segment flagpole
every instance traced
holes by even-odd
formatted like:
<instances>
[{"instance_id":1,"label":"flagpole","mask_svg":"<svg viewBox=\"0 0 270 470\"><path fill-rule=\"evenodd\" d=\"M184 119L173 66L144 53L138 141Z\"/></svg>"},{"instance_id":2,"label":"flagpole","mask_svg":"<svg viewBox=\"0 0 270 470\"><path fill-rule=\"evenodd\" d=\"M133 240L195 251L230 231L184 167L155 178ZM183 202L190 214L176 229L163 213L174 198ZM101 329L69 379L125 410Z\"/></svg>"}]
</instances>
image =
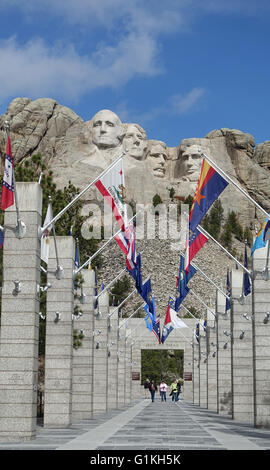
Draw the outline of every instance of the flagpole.
<instances>
[{"instance_id":1,"label":"flagpole","mask_svg":"<svg viewBox=\"0 0 270 470\"><path fill-rule=\"evenodd\" d=\"M56 239L56 235L55 228L54 224L52 224L53 235L55 248L55 252L56 258L57 268L55 272L55 275L58 280L62 279L63 275L63 268L60 266L59 261L58 251ZM48 197L49 201L49 204L51 209L51 213L53 214L52 207L52 200L51 196Z\"/></svg>"},{"instance_id":2,"label":"flagpole","mask_svg":"<svg viewBox=\"0 0 270 470\"><path fill-rule=\"evenodd\" d=\"M262 272L262 277L263 275L264 280L269 280L269 276L268 267L269 262L270 246L270 241L268 240L267 252L266 263L265 267Z\"/></svg>"},{"instance_id":3,"label":"flagpole","mask_svg":"<svg viewBox=\"0 0 270 470\"><path fill-rule=\"evenodd\" d=\"M137 292L137 289L134 289L122 302L122 303L113 310L108 316L109 319L112 316L117 309L118 311L120 307L121 308L122 305L133 295L134 295L135 292Z\"/></svg>"},{"instance_id":4,"label":"flagpole","mask_svg":"<svg viewBox=\"0 0 270 470\"><path fill-rule=\"evenodd\" d=\"M216 285L214 281L207 276L194 262L189 263L204 276L212 285L220 291L223 296L229 300L230 298ZM183 257L183 254L184 253L180 252L182 255Z\"/></svg>"},{"instance_id":5,"label":"flagpole","mask_svg":"<svg viewBox=\"0 0 270 470\"><path fill-rule=\"evenodd\" d=\"M68 204L45 226L41 227L39 227L38 232L40 239L42 235L51 224L56 222L65 212L85 194L88 190L92 186L100 179L108 173L121 159L125 156L126 152L122 152L120 156L115 160L98 176L90 183Z\"/></svg>"},{"instance_id":6,"label":"flagpole","mask_svg":"<svg viewBox=\"0 0 270 470\"><path fill-rule=\"evenodd\" d=\"M206 236L210 238L230 257L240 266L241 266L244 271L246 271L250 276L251 274L251 272L240 262L228 251L213 237L202 227L199 224L197 227L200 232Z\"/></svg>"},{"instance_id":7,"label":"flagpole","mask_svg":"<svg viewBox=\"0 0 270 470\"><path fill-rule=\"evenodd\" d=\"M127 318L122 324L118 326L118 330L127 323L129 319L133 317L143 306L146 303L144 302L139 306L141 307L139 307L128 317Z\"/></svg>"},{"instance_id":8,"label":"flagpole","mask_svg":"<svg viewBox=\"0 0 270 470\"><path fill-rule=\"evenodd\" d=\"M214 316L215 317L216 317L216 313L213 312L212 309L211 310L204 301L190 288L190 292L210 311Z\"/></svg>"},{"instance_id":9,"label":"flagpole","mask_svg":"<svg viewBox=\"0 0 270 470\"><path fill-rule=\"evenodd\" d=\"M198 318L193 315L189 310L190 309L187 309L182 303L180 308L180 310L182 306L194 319L198 320Z\"/></svg>"},{"instance_id":10,"label":"flagpole","mask_svg":"<svg viewBox=\"0 0 270 470\"><path fill-rule=\"evenodd\" d=\"M13 174L14 192L14 196L16 209L17 219L17 225L16 227L12 229L9 227L14 232L16 237L20 239L24 237L26 233L26 227L25 223L21 220L19 206L17 193L15 177L15 173L14 160L13 161ZM4 124L6 132L7 138L8 139L9 138L10 130L10 126L9 121L5 121Z\"/></svg>"},{"instance_id":11,"label":"flagpole","mask_svg":"<svg viewBox=\"0 0 270 470\"><path fill-rule=\"evenodd\" d=\"M108 241L103 244L101 248L100 248L91 256L76 270L75 271L75 275L79 273L85 266L90 264L93 259L113 240L118 234L122 232L122 231L121 227ZM132 221L138 214L140 211L134 215L128 222L128 223Z\"/></svg>"}]
</instances>

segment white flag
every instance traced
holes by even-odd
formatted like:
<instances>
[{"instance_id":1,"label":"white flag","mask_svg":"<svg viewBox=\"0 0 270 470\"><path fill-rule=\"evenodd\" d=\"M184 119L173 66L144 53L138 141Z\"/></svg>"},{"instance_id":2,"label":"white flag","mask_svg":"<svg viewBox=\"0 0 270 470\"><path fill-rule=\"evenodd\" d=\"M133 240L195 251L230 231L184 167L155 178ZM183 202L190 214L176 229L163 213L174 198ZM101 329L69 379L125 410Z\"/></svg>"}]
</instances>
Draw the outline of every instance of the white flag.
<instances>
[{"instance_id":1,"label":"white flag","mask_svg":"<svg viewBox=\"0 0 270 470\"><path fill-rule=\"evenodd\" d=\"M170 308L170 314L172 326L175 328L184 328L189 327L177 316L177 312L174 309Z\"/></svg>"},{"instance_id":2,"label":"white flag","mask_svg":"<svg viewBox=\"0 0 270 470\"><path fill-rule=\"evenodd\" d=\"M49 240L50 232L53 226L49 226L45 231L41 238L41 259L46 263L48 263L49 253ZM45 226L53 219L52 207L49 203L48 207L44 223L44 227Z\"/></svg>"},{"instance_id":3,"label":"white flag","mask_svg":"<svg viewBox=\"0 0 270 470\"><path fill-rule=\"evenodd\" d=\"M109 204L111 208L116 220L120 226L123 231L127 225L126 204L126 191L124 179L123 165L122 158L112 167L110 171L100 178L95 184L96 187Z\"/></svg>"}]
</instances>

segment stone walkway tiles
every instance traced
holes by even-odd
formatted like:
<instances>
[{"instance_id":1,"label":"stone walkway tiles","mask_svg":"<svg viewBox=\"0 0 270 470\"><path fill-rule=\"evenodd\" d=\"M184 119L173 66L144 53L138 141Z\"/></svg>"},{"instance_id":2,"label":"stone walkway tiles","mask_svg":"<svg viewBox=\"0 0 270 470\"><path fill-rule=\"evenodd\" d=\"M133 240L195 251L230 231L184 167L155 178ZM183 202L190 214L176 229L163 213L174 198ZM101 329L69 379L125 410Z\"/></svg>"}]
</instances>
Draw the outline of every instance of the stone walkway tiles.
<instances>
[{"instance_id":1,"label":"stone walkway tiles","mask_svg":"<svg viewBox=\"0 0 270 470\"><path fill-rule=\"evenodd\" d=\"M63 451L90 450L103 451L162 450L188 450L208 450L212 451L239 450L270 450L270 429L255 429L250 425L233 421L230 416L219 415L215 413L188 402L181 400L175 404L169 399L164 403L158 397L153 404L150 399L143 399L119 410L113 410L105 414L95 416L92 420L74 422L71 427L66 429L46 429L40 426L35 439L27 442L0 443L0 450L58 450Z\"/></svg>"}]
</instances>

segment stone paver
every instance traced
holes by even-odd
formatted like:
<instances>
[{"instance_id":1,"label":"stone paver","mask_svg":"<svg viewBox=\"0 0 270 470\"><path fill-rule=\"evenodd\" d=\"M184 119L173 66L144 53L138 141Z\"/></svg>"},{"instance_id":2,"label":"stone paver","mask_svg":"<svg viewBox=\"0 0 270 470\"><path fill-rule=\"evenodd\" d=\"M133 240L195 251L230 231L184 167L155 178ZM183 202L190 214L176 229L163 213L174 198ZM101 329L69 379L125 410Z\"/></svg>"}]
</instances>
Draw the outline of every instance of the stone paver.
<instances>
[{"instance_id":1,"label":"stone paver","mask_svg":"<svg viewBox=\"0 0 270 470\"><path fill-rule=\"evenodd\" d=\"M246 424L233 421L229 416L219 415L188 402L181 400L175 404L169 399L163 404L158 397L153 404L149 399L144 399L119 410L113 410L89 420L75 422L69 429L46 429L40 426L35 439L27 442L15 442L0 443L0 450L97 450L101 451L108 450L241 450L270 450L270 429L256 429Z\"/></svg>"}]
</instances>

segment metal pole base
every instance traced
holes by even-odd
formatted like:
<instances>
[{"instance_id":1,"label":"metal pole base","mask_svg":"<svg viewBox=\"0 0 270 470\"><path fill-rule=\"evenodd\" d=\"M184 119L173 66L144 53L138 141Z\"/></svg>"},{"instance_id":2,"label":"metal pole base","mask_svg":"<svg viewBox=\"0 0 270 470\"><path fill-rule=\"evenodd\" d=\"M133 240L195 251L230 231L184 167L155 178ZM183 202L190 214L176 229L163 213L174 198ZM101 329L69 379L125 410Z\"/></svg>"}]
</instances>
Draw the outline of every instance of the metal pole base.
<instances>
[{"instance_id":1,"label":"metal pole base","mask_svg":"<svg viewBox=\"0 0 270 470\"><path fill-rule=\"evenodd\" d=\"M61 280L64 276L64 269L60 266L58 266L55 272L55 275L56 279Z\"/></svg>"}]
</instances>

